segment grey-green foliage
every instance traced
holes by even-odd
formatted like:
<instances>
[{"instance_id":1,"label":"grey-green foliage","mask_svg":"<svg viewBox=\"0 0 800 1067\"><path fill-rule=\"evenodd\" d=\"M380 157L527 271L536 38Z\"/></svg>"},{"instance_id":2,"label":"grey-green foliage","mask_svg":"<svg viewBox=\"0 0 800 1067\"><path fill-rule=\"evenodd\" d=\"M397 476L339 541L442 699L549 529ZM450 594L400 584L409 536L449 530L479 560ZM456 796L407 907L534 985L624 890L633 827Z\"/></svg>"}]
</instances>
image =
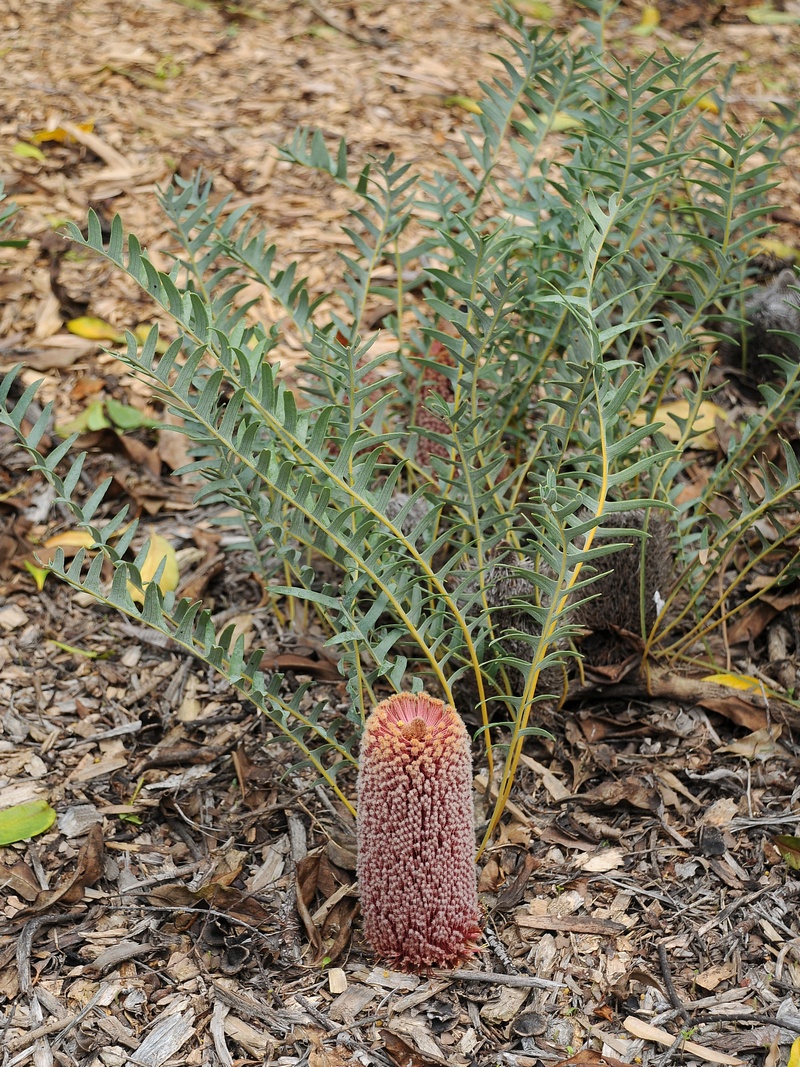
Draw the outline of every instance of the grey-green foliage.
<instances>
[{"instance_id":1,"label":"grey-green foliage","mask_svg":"<svg viewBox=\"0 0 800 1067\"><path fill-rule=\"evenodd\" d=\"M117 217L106 242L93 214L85 236L71 226L71 238L125 270L173 320L180 336L160 355L155 330L142 346L131 336L123 360L185 420L202 502L224 502L276 598L309 603L339 656L353 702L348 724L305 713L300 696L290 701L226 633L215 636L207 613L148 586L141 617L213 665L255 702L333 785L337 766L353 761L352 744L380 680L382 687L435 686L448 698L456 681L467 679L486 723L492 714L514 725L501 801L507 793L541 673L565 656L575 595L621 542L602 538L603 515L626 508L666 506L678 498L691 419L676 448L648 423L681 374L683 394L696 409L707 394L709 320L744 283L751 240L766 229L767 196L782 143L796 129L788 112L748 135L694 103L714 64L706 56L648 58L636 69L622 68L602 52L599 24L590 45L576 50L555 34L530 33L509 13L500 77L483 87L482 113L466 138L466 159L450 158L435 178L423 181L391 156L353 172L344 141L331 151L319 131L299 130L283 155L297 165L315 168L351 192L353 209L334 312L308 291L300 263L287 263L247 211L212 199L210 182L178 180L160 196L180 248L170 273L161 273ZM679 506L684 626L701 636L720 607L706 587L707 570L740 545L760 560L766 551L747 538L754 522L791 505L797 482L793 455L763 475L771 488L763 500L736 474L798 401L797 367L784 388L764 386L768 420L746 425L729 461L716 469L707 495ZM25 437L20 424L32 394L29 389L8 417L43 471L117 568L110 590L101 583L99 556L53 566L66 580L133 616L141 614L126 592L126 579L139 582L136 565L124 560L136 527L98 517L105 486L83 505L72 502L82 460L69 461L69 441L44 458L36 451L50 412ZM507 656L485 579L506 543L534 561L538 602L524 606L536 623L517 636L530 644L530 663ZM287 332L305 351L302 388L286 389L271 360ZM364 319L376 295L396 307L381 328L395 341L394 352L374 357ZM240 295L257 287L282 308L282 322L264 324ZM425 465L416 458L423 409L441 421L424 435L447 453ZM741 516L731 527L713 520L707 500L725 492ZM433 362L449 383L438 395L420 389L424 368ZM509 666L524 673L522 693L509 685ZM388 502L402 492L400 512Z\"/></svg>"},{"instance_id":2,"label":"grey-green foliage","mask_svg":"<svg viewBox=\"0 0 800 1067\"><path fill-rule=\"evenodd\" d=\"M4 191L4 183L0 180L0 247L26 247L28 243L26 239L8 237L13 225L12 220L18 209L15 203L7 200L7 195Z\"/></svg>"}]
</instances>

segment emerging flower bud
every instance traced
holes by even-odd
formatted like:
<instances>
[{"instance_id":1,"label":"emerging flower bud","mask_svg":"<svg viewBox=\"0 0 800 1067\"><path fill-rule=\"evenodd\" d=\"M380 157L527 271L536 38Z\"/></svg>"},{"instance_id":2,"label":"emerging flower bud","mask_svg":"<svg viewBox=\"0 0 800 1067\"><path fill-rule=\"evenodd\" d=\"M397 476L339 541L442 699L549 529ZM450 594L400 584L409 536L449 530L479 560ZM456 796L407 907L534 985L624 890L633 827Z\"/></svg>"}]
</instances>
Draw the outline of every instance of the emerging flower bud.
<instances>
[{"instance_id":1,"label":"emerging flower bud","mask_svg":"<svg viewBox=\"0 0 800 1067\"><path fill-rule=\"evenodd\" d=\"M375 952L403 970L453 965L475 954L480 933L476 878L471 756L467 729L453 708L425 694L397 694L380 703L367 720L361 748L358 811L358 875L366 935Z\"/></svg>"}]
</instances>

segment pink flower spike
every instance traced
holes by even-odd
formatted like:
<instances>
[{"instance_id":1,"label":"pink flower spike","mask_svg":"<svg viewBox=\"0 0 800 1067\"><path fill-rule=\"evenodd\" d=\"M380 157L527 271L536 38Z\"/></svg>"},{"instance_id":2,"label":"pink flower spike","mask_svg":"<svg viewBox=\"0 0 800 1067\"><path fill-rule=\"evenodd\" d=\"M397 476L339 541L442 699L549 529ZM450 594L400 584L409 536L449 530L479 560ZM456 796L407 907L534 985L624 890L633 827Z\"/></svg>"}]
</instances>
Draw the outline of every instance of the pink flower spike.
<instances>
[{"instance_id":1,"label":"pink flower spike","mask_svg":"<svg viewBox=\"0 0 800 1067\"><path fill-rule=\"evenodd\" d=\"M435 966L452 966L475 954L480 933L476 878L471 754L467 730L455 710L441 701L422 694L397 694L380 703L367 720L361 747L358 810L358 876L366 936L376 953L402 970L423 969Z\"/></svg>"}]
</instances>

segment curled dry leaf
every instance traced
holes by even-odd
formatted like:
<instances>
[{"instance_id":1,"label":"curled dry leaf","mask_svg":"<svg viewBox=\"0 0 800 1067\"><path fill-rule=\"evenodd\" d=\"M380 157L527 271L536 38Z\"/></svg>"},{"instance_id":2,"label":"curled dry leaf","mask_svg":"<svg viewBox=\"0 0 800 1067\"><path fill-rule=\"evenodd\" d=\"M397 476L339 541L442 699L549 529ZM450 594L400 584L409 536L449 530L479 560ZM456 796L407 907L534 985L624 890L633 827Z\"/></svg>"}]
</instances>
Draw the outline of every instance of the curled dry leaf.
<instances>
[{"instance_id":1,"label":"curled dry leaf","mask_svg":"<svg viewBox=\"0 0 800 1067\"><path fill-rule=\"evenodd\" d=\"M56 905L70 905L79 903L84 899L85 888L94 886L104 874L105 845L102 828L99 823L92 826L88 834L87 839L80 851L74 873L63 878L60 885L54 890L42 891L32 905L19 914L22 916L40 914L51 909Z\"/></svg>"}]
</instances>

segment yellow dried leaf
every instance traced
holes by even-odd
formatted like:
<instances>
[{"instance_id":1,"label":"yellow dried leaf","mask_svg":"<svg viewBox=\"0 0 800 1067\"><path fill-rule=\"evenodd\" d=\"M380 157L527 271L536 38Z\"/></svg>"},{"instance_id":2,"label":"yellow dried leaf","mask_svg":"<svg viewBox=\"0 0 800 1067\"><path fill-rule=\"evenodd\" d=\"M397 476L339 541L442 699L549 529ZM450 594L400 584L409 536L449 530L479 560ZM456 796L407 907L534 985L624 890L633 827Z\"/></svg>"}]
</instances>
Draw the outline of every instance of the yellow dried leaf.
<instances>
[{"instance_id":1,"label":"yellow dried leaf","mask_svg":"<svg viewBox=\"0 0 800 1067\"><path fill-rule=\"evenodd\" d=\"M69 530L53 536L47 539L44 543L44 547L49 548L56 548L60 547L65 548L90 548L94 545L95 541L93 537L88 531L80 530Z\"/></svg>"},{"instance_id":2,"label":"yellow dried leaf","mask_svg":"<svg viewBox=\"0 0 800 1067\"><path fill-rule=\"evenodd\" d=\"M75 139L72 134L60 127L57 127L51 130L43 130L37 131L31 136L30 141L35 144L42 144L47 142L66 143L75 143ZM93 132L94 128L94 122L90 121L84 123L76 124L76 128L84 132L89 133Z\"/></svg>"},{"instance_id":3,"label":"yellow dried leaf","mask_svg":"<svg viewBox=\"0 0 800 1067\"><path fill-rule=\"evenodd\" d=\"M133 332L136 339L140 344L144 344L147 339L152 328L150 324L143 323L136 326ZM156 343L155 350L157 354L164 354L169 347L170 343L166 338L159 337Z\"/></svg>"},{"instance_id":4,"label":"yellow dried leaf","mask_svg":"<svg viewBox=\"0 0 800 1067\"><path fill-rule=\"evenodd\" d=\"M466 96L455 94L447 97L444 101L445 107L459 107L471 113L479 115L483 114L480 104L472 98Z\"/></svg>"},{"instance_id":5,"label":"yellow dried leaf","mask_svg":"<svg viewBox=\"0 0 800 1067\"><path fill-rule=\"evenodd\" d=\"M699 110L708 112L717 115L719 114L719 106L709 94L701 94L695 97L690 94L686 94L681 101L682 105L687 105L695 107Z\"/></svg>"},{"instance_id":6,"label":"yellow dried leaf","mask_svg":"<svg viewBox=\"0 0 800 1067\"><path fill-rule=\"evenodd\" d=\"M762 683L755 677L744 675L739 675L728 673L717 673L702 678L701 681L706 682L711 682L729 687L737 690L750 692L755 691L762 691Z\"/></svg>"},{"instance_id":7,"label":"yellow dried leaf","mask_svg":"<svg viewBox=\"0 0 800 1067\"><path fill-rule=\"evenodd\" d=\"M512 0L512 4L517 11L532 18L543 20L550 20L553 16L553 10L551 5L541 0Z\"/></svg>"},{"instance_id":8,"label":"yellow dried leaf","mask_svg":"<svg viewBox=\"0 0 800 1067\"><path fill-rule=\"evenodd\" d=\"M800 1067L800 1036L793 1041L788 1061L787 1067Z\"/></svg>"},{"instance_id":9,"label":"yellow dried leaf","mask_svg":"<svg viewBox=\"0 0 800 1067\"><path fill-rule=\"evenodd\" d=\"M176 552L173 546L161 535L151 532L148 551L140 571L144 590L154 578L163 560L164 566L158 585L162 593L174 590L178 584L180 576ZM134 601L140 603L144 603L144 595L129 581L127 585L129 594Z\"/></svg>"},{"instance_id":10,"label":"yellow dried leaf","mask_svg":"<svg viewBox=\"0 0 800 1067\"><path fill-rule=\"evenodd\" d=\"M754 241L748 250L751 254L756 255L760 254L773 256L779 260L783 260L794 263L800 259L800 250L789 245L784 242L771 238L761 238Z\"/></svg>"},{"instance_id":11,"label":"yellow dried leaf","mask_svg":"<svg viewBox=\"0 0 800 1067\"><path fill-rule=\"evenodd\" d=\"M680 442L683 436L683 430L677 419L683 424L691 418L692 409L688 400L683 399L664 402L655 410L650 419L647 412L638 412L632 421L637 426L660 422L664 424L661 431L671 441L676 444ZM730 416L728 412L710 401L701 401L692 425L694 435L688 443L689 448L714 451L717 447L716 419L727 422Z\"/></svg>"},{"instance_id":12,"label":"yellow dried leaf","mask_svg":"<svg viewBox=\"0 0 800 1067\"><path fill-rule=\"evenodd\" d=\"M50 572L48 568L39 567L27 559L24 563L25 568L32 576L39 592L43 590L44 584L47 576Z\"/></svg>"},{"instance_id":13,"label":"yellow dried leaf","mask_svg":"<svg viewBox=\"0 0 800 1067\"><path fill-rule=\"evenodd\" d=\"M642 37L650 36L658 26L660 22L660 13L657 7L653 5L647 5L643 8L641 22L630 31Z\"/></svg>"},{"instance_id":14,"label":"yellow dried leaf","mask_svg":"<svg viewBox=\"0 0 800 1067\"><path fill-rule=\"evenodd\" d=\"M554 114L550 129L556 132L564 132L571 129L584 129L584 122L576 116L571 115L563 111L559 111Z\"/></svg>"},{"instance_id":15,"label":"yellow dried leaf","mask_svg":"<svg viewBox=\"0 0 800 1067\"><path fill-rule=\"evenodd\" d=\"M68 331L80 337L91 340L108 340L119 344L125 340L124 336L110 324L99 318L88 316L81 316L67 322L66 326Z\"/></svg>"}]
</instances>

